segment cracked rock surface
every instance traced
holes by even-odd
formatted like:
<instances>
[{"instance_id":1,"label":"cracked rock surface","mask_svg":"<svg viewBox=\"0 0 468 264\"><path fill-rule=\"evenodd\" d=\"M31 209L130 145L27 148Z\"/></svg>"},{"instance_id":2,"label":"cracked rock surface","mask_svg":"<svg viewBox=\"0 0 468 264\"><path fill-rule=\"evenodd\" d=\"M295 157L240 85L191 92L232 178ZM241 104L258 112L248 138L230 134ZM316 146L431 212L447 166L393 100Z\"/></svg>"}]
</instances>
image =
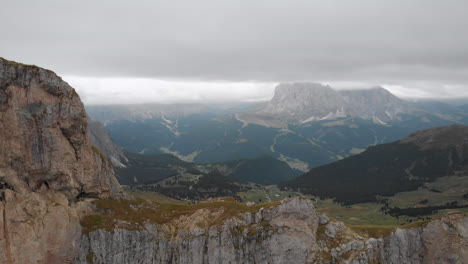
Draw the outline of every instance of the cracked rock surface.
<instances>
[{"instance_id":1,"label":"cracked rock surface","mask_svg":"<svg viewBox=\"0 0 468 264\"><path fill-rule=\"evenodd\" d=\"M53 72L34 66L21 64L0 58L0 238L0 263L67 263L76 251L77 243L80 234L79 213L84 207L80 201L84 198L91 197L102 198L119 196L120 188L114 176L112 167L98 150L92 147L89 140L86 113L76 91Z\"/></svg>"}]
</instances>

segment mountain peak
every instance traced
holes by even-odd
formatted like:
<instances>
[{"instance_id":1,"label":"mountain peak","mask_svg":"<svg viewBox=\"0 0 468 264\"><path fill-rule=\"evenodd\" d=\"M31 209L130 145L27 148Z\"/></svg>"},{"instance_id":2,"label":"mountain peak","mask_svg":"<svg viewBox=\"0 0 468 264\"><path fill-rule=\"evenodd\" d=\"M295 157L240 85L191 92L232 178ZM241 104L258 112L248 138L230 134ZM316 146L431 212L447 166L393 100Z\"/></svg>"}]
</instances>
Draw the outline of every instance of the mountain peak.
<instances>
[{"instance_id":1,"label":"mountain peak","mask_svg":"<svg viewBox=\"0 0 468 264\"><path fill-rule=\"evenodd\" d=\"M310 82L298 82L296 83L281 83L275 89L275 94L269 103L257 113L261 115L274 117L279 119L288 120L300 123L305 123L322 120L331 120L346 117L355 117L373 121L379 124L385 124L390 121L400 119L401 115L410 111L407 103L380 86L369 89L337 91L326 85Z\"/></svg>"},{"instance_id":2,"label":"mountain peak","mask_svg":"<svg viewBox=\"0 0 468 264\"><path fill-rule=\"evenodd\" d=\"M303 82L301 83L281 83L276 87L274 96L264 109L260 110L258 114L273 116L282 119L288 119L300 122L309 119L319 119L335 113L338 111L344 112L345 103L340 94L328 86L317 83L309 83Z\"/></svg>"}]
</instances>

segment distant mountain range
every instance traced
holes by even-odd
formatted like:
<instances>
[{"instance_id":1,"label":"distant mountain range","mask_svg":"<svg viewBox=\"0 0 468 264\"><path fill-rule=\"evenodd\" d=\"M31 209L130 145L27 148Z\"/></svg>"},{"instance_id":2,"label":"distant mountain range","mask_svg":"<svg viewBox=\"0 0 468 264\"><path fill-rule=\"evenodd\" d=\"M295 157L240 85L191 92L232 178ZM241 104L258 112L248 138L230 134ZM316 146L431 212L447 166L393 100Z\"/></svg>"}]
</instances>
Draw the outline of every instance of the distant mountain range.
<instances>
[{"instance_id":1,"label":"distant mountain range","mask_svg":"<svg viewBox=\"0 0 468 264\"><path fill-rule=\"evenodd\" d=\"M309 172L288 182L281 184L282 188L289 188L321 197L332 197L342 203L354 203L374 201L380 196L391 196L399 192L415 190L424 184L446 176L468 176L468 126L453 125L451 126L434 128L417 132L401 140L395 142L371 147L362 153L336 162L313 169Z\"/></svg>"},{"instance_id":2,"label":"distant mountain range","mask_svg":"<svg viewBox=\"0 0 468 264\"><path fill-rule=\"evenodd\" d=\"M218 105L185 104L173 105L131 105L87 106L87 112L92 118L104 123L114 141L126 151L148 155L161 154L172 154L185 161L201 163L219 163L242 159L254 159L266 155L287 163L291 168L306 172L315 167L330 163L361 152L370 146L396 141L418 130L454 124L468 124L468 106L453 106L437 102L409 102L399 98L382 88L362 90L337 91L328 86L312 83L288 83L278 85L272 99L268 102L246 104Z\"/></svg>"}]
</instances>

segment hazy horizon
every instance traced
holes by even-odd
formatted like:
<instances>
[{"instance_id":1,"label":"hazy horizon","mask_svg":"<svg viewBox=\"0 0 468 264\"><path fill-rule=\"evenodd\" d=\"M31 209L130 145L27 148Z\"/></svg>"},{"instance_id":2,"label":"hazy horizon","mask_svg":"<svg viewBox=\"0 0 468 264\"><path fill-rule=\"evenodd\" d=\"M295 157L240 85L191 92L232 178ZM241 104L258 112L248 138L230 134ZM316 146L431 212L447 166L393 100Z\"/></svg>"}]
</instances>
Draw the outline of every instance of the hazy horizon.
<instances>
[{"instance_id":1,"label":"hazy horizon","mask_svg":"<svg viewBox=\"0 0 468 264\"><path fill-rule=\"evenodd\" d=\"M225 84L219 83L208 83L207 85L212 87L206 87L201 89L192 83L182 84L173 82L174 87L163 89L164 85L158 86L146 86L147 91L137 95L137 97L130 97L126 92L119 92L115 85L112 93L105 93L108 100L102 101L100 97L95 94L96 90L90 92L81 90L76 87L93 87L89 84L82 86L70 83L77 91L85 105L91 106L120 105L139 105L143 104L148 105L193 104L210 104L214 105L219 104L250 104L267 102L271 100L274 95L274 90L279 83L271 84L262 84L256 87L255 85L246 83L229 83ZM335 86L329 83L320 83L323 85L328 85L333 89L338 91L345 90L369 90L380 86L399 98L411 102L425 102L436 101L453 105L457 105L468 104L468 95L462 96L435 97L430 95L426 96L420 96L416 93L411 94L414 96L406 96L412 92L404 87L387 85L379 86L356 87L342 86ZM226 93L232 92L232 88L238 86L235 92L226 97ZM124 83L120 88L126 90L128 86ZM157 99L154 97L144 98L149 95L156 95ZM151 80L157 82L166 83L163 81ZM215 92L207 95L207 92ZM176 96L174 92L180 92ZM246 88L251 90L246 92ZM97 89L98 94L100 89ZM214 86L221 85L218 87Z\"/></svg>"}]
</instances>

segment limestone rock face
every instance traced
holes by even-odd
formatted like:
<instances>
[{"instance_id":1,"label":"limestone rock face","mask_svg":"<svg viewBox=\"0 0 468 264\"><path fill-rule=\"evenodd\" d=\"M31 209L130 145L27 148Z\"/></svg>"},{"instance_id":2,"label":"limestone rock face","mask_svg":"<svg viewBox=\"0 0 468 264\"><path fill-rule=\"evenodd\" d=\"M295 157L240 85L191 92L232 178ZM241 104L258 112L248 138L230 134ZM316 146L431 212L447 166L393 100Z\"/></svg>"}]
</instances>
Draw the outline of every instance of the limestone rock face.
<instances>
[{"instance_id":1,"label":"limestone rock face","mask_svg":"<svg viewBox=\"0 0 468 264\"><path fill-rule=\"evenodd\" d=\"M119 196L119 185L114 176L112 166L99 151L91 146L88 135L87 119L84 107L74 89L52 72L35 66L19 64L0 58L0 256L0 263L66 263L73 255L80 234L79 215L83 206L79 200L86 197L106 198Z\"/></svg>"},{"instance_id":2,"label":"limestone rock face","mask_svg":"<svg viewBox=\"0 0 468 264\"><path fill-rule=\"evenodd\" d=\"M381 257L384 261L383 263L465 263L468 258L468 216L461 213L454 213L440 219L430 222L425 228L411 229L399 229L391 236L383 239L383 252L381 252Z\"/></svg>"},{"instance_id":3,"label":"limestone rock face","mask_svg":"<svg viewBox=\"0 0 468 264\"><path fill-rule=\"evenodd\" d=\"M382 238L365 238L353 232L340 222L330 222L324 227L325 233L317 235L317 242L320 247L320 256L323 263L375 263L390 264L397 263L420 264L453 263L460 264L465 263L468 258L468 216L463 213L453 213L439 219L429 222L426 226L408 229L397 229L389 236ZM332 235L328 232L333 229ZM327 259L328 251L330 253Z\"/></svg>"},{"instance_id":4,"label":"limestone rock face","mask_svg":"<svg viewBox=\"0 0 468 264\"><path fill-rule=\"evenodd\" d=\"M315 236L318 224L318 219L311 201L303 199L293 198L282 201L281 205L265 209L261 209L256 213L247 213L241 217L236 217L229 219L220 226L214 226L204 229L194 226L199 212L190 218L189 223L174 236L167 235L165 226L147 225L145 229L136 231L117 229L110 232L103 230L97 230L82 236L79 256L74 263L88 263L90 257L94 263L182 263L186 264L219 263L273 263L277 264L298 263L314 263L318 248Z\"/></svg>"},{"instance_id":5,"label":"limestone rock face","mask_svg":"<svg viewBox=\"0 0 468 264\"><path fill-rule=\"evenodd\" d=\"M252 263L265 264L270 263L287 264L320 263L364 264L379 263L389 264L400 263L418 264L429 263L463 263L468 257L468 216L462 213L454 213L433 221L422 227L407 229L397 229L389 236L382 238L372 238L358 234L341 222L331 219L324 221L316 214L312 203L308 200L294 198L283 200L279 206L259 210L255 213L246 213L229 219L219 226L198 227L204 217L209 217L211 213L200 210L185 218L185 225L178 226L176 234L167 231L174 230L174 226L148 224L140 230L117 229L110 231L99 229L81 236L80 248L78 256L73 263L85 264L90 262L95 263L156 263L201 264L220 263L243 264ZM174 222L183 223L182 219Z\"/></svg>"}]
</instances>

